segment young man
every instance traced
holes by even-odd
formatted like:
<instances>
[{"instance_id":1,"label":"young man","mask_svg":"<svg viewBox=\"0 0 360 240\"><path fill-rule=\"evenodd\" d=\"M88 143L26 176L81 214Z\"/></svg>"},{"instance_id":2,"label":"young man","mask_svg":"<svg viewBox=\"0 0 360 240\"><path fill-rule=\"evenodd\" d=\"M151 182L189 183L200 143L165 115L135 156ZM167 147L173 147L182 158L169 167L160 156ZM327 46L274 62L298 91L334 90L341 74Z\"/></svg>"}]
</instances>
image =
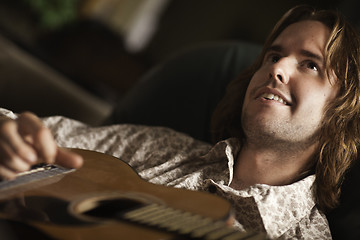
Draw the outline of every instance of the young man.
<instances>
[{"instance_id":1,"label":"young man","mask_svg":"<svg viewBox=\"0 0 360 240\"><path fill-rule=\"evenodd\" d=\"M1 124L0 159L0 174L6 178L15 177L16 172L24 171L39 158L46 162L53 162L70 167L80 167L83 161L80 157L58 148L56 144L66 147L79 147L107 153L128 161L142 177L154 183L199 190L206 190L227 198L234 206L237 227L243 231L252 230L266 232L270 238L281 238L330 239L331 235L324 215L319 209L325 210L336 205L339 193L342 176L356 156L356 148L359 142L358 119L360 108L359 97L360 83L359 78L360 42L356 31L336 13L325 11L315 11L308 7L297 7L286 13L276 26L266 42L259 59L245 74L230 84L227 94L214 113L213 130L218 140L226 139L212 146L164 128L149 128L142 126L120 125L98 128L92 128L71 120L57 117L40 120L34 115L25 112L17 118L10 113L4 114L16 120L3 119ZM55 141L48 129L43 124L53 130Z\"/></svg>"},{"instance_id":2,"label":"young man","mask_svg":"<svg viewBox=\"0 0 360 240\"><path fill-rule=\"evenodd\" d=\"M213 122L213 130L217 139L232 137L236 137L242 140L245 146L249 144L250 138L260 130L265 130L257 139L257 148L274 143L273 149L278 149L283 153L293 149L293 156L299 166L298 171L308 171L316 173L316 193L317 201L322 209L330 209L337 205L343 175L357 156L357 149L359 142L359 115L360 111L359 98L360 82L359 78L360 42L358 32L343 18L336 13L325 11L314 12L308 7L299 7L291 10L280 20L266 42L260 57L247 72L231 83L227 93L214 115ZM279 103L284 109L259 106L251 102L254 97L266 103ZM296 53L296 47L303 58L295 58L290 54L289 49ZM310 160L301 163L302 156ZM297 45L303 38L302 47ZM297 60L297 66L291 66ZM265 101L272 99L276 100L271 102ZM242 107L242 112L236 111ZM314 24L306 24L310 21ZM267 141L261 145L261 141ZM273 141L278 137L278 141Z\"/></svg>"}]
</instances>

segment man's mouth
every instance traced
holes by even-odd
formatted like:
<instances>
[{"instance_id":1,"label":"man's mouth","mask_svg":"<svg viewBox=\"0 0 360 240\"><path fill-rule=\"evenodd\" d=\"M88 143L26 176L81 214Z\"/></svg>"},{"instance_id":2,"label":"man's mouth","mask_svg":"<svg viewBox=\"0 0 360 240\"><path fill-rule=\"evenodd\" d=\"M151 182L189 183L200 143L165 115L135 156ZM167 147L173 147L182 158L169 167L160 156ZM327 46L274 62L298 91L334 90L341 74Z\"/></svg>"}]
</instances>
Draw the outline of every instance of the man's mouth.
<instances>
[{"instance_id":1,"label":"man's mouth","mask_svg":"<svg viewBox=\"0 0 360 240\"><path fill-rule=\"evenodd\" d=\"M275 94L269 93L264 93L259 97L264 98L268 100L272 100L277 101L285 105L289 105L286 101L279 96Z\"/></svg>"}]
</instances>

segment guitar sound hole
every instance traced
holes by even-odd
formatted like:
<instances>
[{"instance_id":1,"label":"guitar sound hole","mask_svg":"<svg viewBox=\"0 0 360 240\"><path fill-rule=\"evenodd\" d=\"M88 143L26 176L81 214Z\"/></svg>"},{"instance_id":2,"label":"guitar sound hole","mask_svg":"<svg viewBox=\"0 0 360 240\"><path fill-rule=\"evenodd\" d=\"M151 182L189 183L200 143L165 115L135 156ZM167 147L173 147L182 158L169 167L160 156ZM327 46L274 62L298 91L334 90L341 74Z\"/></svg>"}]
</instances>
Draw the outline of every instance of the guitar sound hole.
<instances>
[{"instance_id":1,"label":"guitar sound hole","mask_svg":"<svg viewBox=\"0 0 360 240\"><path fill-rule=\"evenodd\" d=\"M121 198L119 199L109 199L101 200L97 202L95 207L83 213L85 215L98 218L104 218L111 219L118 218L123 214L129 211L136 209L145 205L143 202L132 199Z\"/></svg>"}]
</instances>

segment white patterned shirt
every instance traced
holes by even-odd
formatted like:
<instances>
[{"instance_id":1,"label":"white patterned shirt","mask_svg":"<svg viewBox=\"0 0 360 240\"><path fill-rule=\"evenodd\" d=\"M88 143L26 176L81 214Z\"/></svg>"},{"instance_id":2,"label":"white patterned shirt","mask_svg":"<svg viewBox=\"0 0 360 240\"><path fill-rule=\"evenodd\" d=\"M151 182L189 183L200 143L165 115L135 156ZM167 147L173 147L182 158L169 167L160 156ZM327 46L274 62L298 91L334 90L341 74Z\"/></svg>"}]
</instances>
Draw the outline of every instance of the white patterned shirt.
<instances>
[{"instance_id":1,"label":"white patterned shirt","mask_svg":"<svg viewBox=\"0 0 360 240\"><path fill-rule=\"evenodd\" d=\"M266 233L270 238L291 239L331 239L331 235L325 215L319 211L315 203L312 187L315 179L314 174L292 184L284 186L271 186L264 184L257 184L242 190L235 190L229 186L232 180L234 160L241 149L239 143L235 138L220 142L213 146L207 143L197 140L186 135L164 127L151 127L125 124L94 128L73 120L62 117L43 118L44 124L51 129L59 146L93 150L115 156L129 163L139 174L142 178L153 183L196 190L204 190L222 196L231 202L234 209L236 219L235 226L244 231L253 230ZM13 117L12 113L1 110L3 114Z\"/></svg>"}]
</instances>

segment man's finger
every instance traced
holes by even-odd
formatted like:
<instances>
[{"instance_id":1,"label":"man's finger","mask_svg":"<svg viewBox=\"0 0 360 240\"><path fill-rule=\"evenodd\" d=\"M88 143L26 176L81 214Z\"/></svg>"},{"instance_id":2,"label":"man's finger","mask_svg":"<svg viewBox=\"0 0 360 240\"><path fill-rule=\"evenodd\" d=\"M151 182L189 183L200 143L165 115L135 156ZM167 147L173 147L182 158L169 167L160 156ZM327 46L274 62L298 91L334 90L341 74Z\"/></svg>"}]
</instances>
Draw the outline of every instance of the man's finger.
<instances>
[{"instance_id":1,"label":"man's finger","mask_svg":"<svg viewBox=\"0 0 360 240\"><path fill-rule=\"evenodd\" d=\"M16 177L16 173L5 167L0 165L0 180L10 180L15 178Z\"/></svg>"},{"instance_id":2,"label":"man's finger","mask_svg":"<svg viewBox=\"0 0 360 240\"><path fill-rule=\"evenodd\" d=\"M44 127L42 122L37 116L30 112L25 112L21 114L20 114L17 120L17 121L19 125L19 132L24 135L33 135L42 128Z\"/></svg>"},{"instance_id":3,"label":"man's finger","mask_svg":"<svg viewBox=\"0 0 360 240\"><path fill-rule=\"evenodd\" d=\"M0 139L2 142L2 144L6 144L6 146L10 147L12 152L16 155L29 163L33 163L32 164L36 162L37 158L36 152L30 147L18 133L17 125L16 125L15 121L11 120L2 123L1 128L1 134Z\"/></svg>"},{"instance_id":4,"label":"man's finger","mask_svg":"<svg viewBox=\"0 0 360 240\"><path fill-rule=\"evenodd\" d=\"M8 169L13 172L20 172L27 171L31 166L31 164L26 161L25 161L17 155L7 143L2 140L0 140L0 162L1 167L6 167L4 168Z\"/></svg>"},{"instance_id":5,"label":"man's finger","mask_svg":"<svg viewBox=\"0 0 360 240\"><path fill-rule=\"evenodd\" d=\"M42 121L33 114L28 112L27 112L20 115L18 119L18 126L20 134L24 136L25 140L34 147L37 152L39 158L48 163L52 163L54 162L57 150L57 146L53 138L51 131L43 125Z\"/></svg>"},{"instance_id":6,"label":"man's finger","mask_svg":"<svg viewBox=\"0 0 360 240\"><path fill-rule=\"evenodd\" d=\"M56 159L55 163L64 167L69 168L80 168L83 164L83 158L79 155L67 150L62 148L58 148Z\"/></svg>"}]
</instances>

